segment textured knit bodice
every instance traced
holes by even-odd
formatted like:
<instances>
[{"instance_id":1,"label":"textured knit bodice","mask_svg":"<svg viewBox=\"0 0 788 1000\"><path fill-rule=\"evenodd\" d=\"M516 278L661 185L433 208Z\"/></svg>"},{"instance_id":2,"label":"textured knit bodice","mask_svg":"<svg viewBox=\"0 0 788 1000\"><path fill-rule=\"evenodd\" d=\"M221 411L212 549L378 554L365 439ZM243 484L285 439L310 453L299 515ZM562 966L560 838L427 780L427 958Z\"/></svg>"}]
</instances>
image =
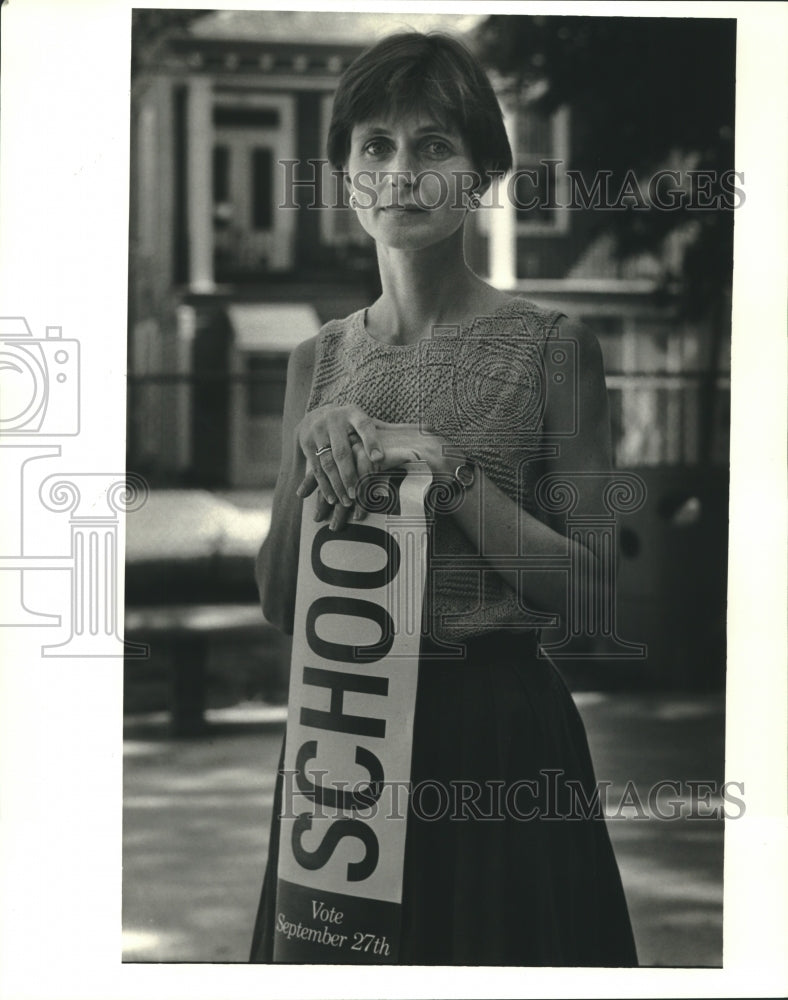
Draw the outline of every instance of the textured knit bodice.
<instances>
[{"instance_id":1,"label":"textured knit bodice","mask_svg":"<svg viewBox=\"0 0 788 1000\"><path fill-rule=\"evenodd\" d=\"M308 410L328 403L357 405L371 417L394 423L416 423L435 430L484 470L489 479L526 510L534 512L533 487L550 452L541 439L546 388L543 352L548 336L562 313L544 310L523 299L513 298L492 314L478 319L469 327L436 328L432 337L411 345L383 344L366 332L364 309L326 324L319 333ZM450 514L435 518L424 609L430 617L434 637L445 641L458 640L505 626L534 627L534 620L524 613L512 591L484 561Z\"/></svg>"}]
</instances>

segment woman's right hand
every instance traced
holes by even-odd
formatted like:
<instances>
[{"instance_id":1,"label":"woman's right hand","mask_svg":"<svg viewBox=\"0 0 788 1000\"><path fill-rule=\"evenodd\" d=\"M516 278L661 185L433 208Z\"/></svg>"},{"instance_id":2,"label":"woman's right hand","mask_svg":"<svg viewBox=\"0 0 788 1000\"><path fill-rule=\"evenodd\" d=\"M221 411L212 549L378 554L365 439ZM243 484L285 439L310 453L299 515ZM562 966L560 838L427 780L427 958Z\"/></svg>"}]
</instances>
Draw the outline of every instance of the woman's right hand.
<instances>
[{"instance_id":1,"label":"woman's right hand","mask_svg":"<svg viewBox=\"0 0 788 1000\"><path fill-rule=\"evenodd\" d=\"M358 478L376 463L382 461L384 455L375 422L357 406L327 404L306 412L296 429L297 440L306 460L306 468L312 472L317 486L326 500L333 505L338 501L347 508L353 505ZM358 441L362 445L367 462L358 462ZM297 494L302 498L312 492L301 485ZM354 454L354 440L356 444L356 454ZM359 464L367 467L360 469Z\"/></svg>"}]
</instances>

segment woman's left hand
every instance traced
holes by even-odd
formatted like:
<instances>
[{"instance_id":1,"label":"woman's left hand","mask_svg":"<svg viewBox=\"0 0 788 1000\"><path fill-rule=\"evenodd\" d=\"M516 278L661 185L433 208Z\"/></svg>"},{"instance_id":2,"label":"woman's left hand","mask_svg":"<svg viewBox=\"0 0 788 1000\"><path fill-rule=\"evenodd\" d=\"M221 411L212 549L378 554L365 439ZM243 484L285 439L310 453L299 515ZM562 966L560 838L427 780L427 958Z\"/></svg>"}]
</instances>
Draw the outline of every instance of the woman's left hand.
<instances>
[{"instance_id":1,"label":"woman's left hand","mask_svg":"<svg viewBox=\"0 0 788 1000\"><path fill-rule=\"evenodd\" d=\"M452 462L444 457L444 446L449 443L439 434L426 430L418 424L398 424L375 420L379 440L384 452L384 458L377 463L377 471L381 472L400 467L409 462L425 461L433 472L445 471ZM329 504L320 493L315 520L322 521L331 513L330 528L338 531L351 516L353 520L362 520L367 514L358 502L352 508ZM375 471L368 459L360 438L351 434L350 440L360 477ZM310 470L299 487L300 494L305 497L311 494L318 485Z\"/></svg>"}]
</instances>

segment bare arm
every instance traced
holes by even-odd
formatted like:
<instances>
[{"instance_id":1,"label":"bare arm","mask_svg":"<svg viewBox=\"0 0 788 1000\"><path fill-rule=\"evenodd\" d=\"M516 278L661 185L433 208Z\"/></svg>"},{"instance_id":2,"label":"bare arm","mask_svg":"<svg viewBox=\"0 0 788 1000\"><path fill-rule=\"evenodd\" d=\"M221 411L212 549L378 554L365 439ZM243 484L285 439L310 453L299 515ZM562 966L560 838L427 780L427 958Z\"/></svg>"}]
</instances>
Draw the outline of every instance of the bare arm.
<instances>
[{"instance_id":1,"label":"bare arm","mask_svg":"<svg viewBox=\"0 0 788 1000\"><path fill-rule=\"evenodd\" d=\"M601 352L595 337L579 324L564 323L561 330L561 341L574 340L577 346L577 433L572 437L554 438L559 443L559 454L548 462L547 472L564 474L578 492L575 514L599 510L599 482L585 473L610 473L611 453L608 403ZM518 508L517 504L481 471L477 470L477 482L466 494L465 501L453 516L472 542L495 561L495 555L512 556L522 553L528 556L561 557L580 545L565 536L563 520L555 517L548 522ZM546 569L530 569L521 575L519 587L527 604L540 610L565 613L566 585L561 573ZM564 422L549 388L552 384L551 352L545 351L548 390L543 428L547 437ZM499 569L499 574L514 591L518 593L518 575L516 569ZM586 549L584 557L592 560L596 557Z\"/></svg>"},{"instance_id":2,"label":"bare arm","mask_svg":"<svg viewBox=\"0 0 788 1000\"><path fill-rule=\"evenodd\" d=\"M297 428L305 413L312 381L316 338L312 338L296 347L289 359L283 416L281 465L275 489L270 530L256 558L255 574L264 617L287 634L292 634L298 564L302 503L296 495L296 490L305 473L305 459L297 440Z\"/></svg>"},{"instance_id":3,"label":"bare arm","mask_svg":"<svg viewBox=\"0 0 788 1000\"><path fill-rule=\"evenodd\" d=\"M510 565L513 556L546 557L548 563L574 552L593 562L596 557L589 549L566 537L563 517L531 514L493 482L481 468L477 468L475 484L465 491L463 502L451 515L478 551L527 607L553 613L565 613L566 585L564 576L553 569L532 567L523 572ZM599 511L600 477L587 474L609 474L611 463L609 415L601 352L595 338L581 326L565 324L561 332L561 341L574 340L577 346L577 393L575 399L578 432L572 437L549 438L565 422L560 395L549 392L552 381L552 351L546 349L547 393L544 428L548 441L559 443L559 453L547 463L546 473L562 474L577 492L575 516ZM426 433L416 425L395 425L376 422L385 453L382 469L419 457L427 462L433 471L450 475L462 459L454 448L449 455L444 454L444 446L450 443L438 435Z\"/></svg>"},{"instance_id":4,"label":"bare arm","mask_svg":"<svg viewBox=\"0 0 788 1000\"><path fill-rule=\"evenodd\" d=\"M478 552L482 552L506 583L527 606L553 613L565 614L566 586L562 574L550 569L532 568L524 572L500 565L500 560L523 554L528 556L565 557L574 549L592 561L597 557L578 543L566 538L563 517L537 517L524 510L481 470L477 469L475 485L466 491L463 504L452 515ZM575 515L598 511L599 482L585 473L610 473L611 451L608 405L601 351L595 337L580 324L563 323L560 340L576 342L577 384L576 407L578 432L573 436L552 439L559 444L559 454L547 463L547 472L566 475L577 491ZM375 420L379 441L385 453L380 469L391 468L411 460L425 460L434 471L450 475L461 459L445 455L442 447L450 442L413 424L390 424ZM550 393L553 372L552 351L546 349L547 389L544 428L547 438L565 423L560 395ZM303 496L315 488L315 477L310 475L301 486ZM347 511L336 509L333 515L343 515L336 526L340 528ZM352 447L358 461L363 450L358 444Z\"/></svg>"}]
</instances>

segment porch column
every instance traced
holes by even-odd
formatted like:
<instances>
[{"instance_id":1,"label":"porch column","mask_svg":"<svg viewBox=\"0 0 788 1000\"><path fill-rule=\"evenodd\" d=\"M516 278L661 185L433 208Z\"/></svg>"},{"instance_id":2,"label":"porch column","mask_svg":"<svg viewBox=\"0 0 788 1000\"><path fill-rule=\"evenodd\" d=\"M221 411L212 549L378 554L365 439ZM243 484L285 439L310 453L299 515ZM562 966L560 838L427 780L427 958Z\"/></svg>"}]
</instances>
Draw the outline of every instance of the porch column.
<instances>
[{"instance_id":1,"label":"porch column","mask_svg":"<svg viewBox=\"0 0 788 1000\"><path fill-rule=\"evenodd\" d=\"M499 183L499 190L493 192L492 206L489 215L488 266L489 280L495 287L506 290L514 288L517 280L516 255L516 212L514 202L507 196L508 180L503 178ZM512 108L508 104L503 103L504 122L516 163L517 136L516 131L516 118Z\"/></svg>"},{"instance_id":2,"label":"porch column","mask_svg":"<svg viewBox=\"0 0 788 1000\"><path fill-rule=\"evenodd\" d=\"M192 442L192 411L193 405L194 343L196 332L196 316L194 307L186 304L179 304L176 310L177 320L176 324L175 369L180 378L175 389L175 419L173 460L178 471L185 471L189 469L193 461Z\"/></svg>"},{"instance_id":3,"label":"porch column","mask_svg":"<svg viewBox=\"0 0 788 1000\"><path fill-rule=\"evenodd\" d=\"M212 166L213 131L212 110L212 83L209 77L197 76L189 81L187 109L187 194L189 250L189 283L191 291L201 293L210 292L215 289L213 269Z\"/></svg>"}]
</instances>

